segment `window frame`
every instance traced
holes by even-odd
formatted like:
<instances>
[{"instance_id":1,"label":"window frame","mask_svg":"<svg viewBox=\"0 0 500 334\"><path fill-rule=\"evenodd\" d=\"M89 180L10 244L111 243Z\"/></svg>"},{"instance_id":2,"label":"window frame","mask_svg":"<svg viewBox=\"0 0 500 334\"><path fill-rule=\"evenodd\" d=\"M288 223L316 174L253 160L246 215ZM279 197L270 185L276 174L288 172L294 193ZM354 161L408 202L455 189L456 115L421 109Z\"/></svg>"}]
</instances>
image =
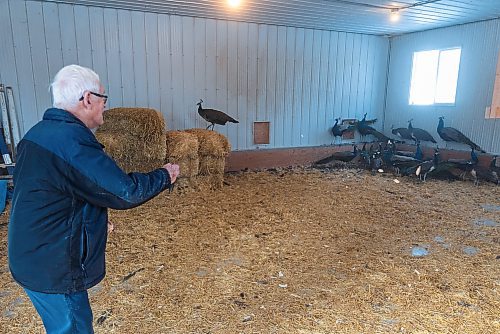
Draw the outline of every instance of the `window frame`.
<instances>
[{"instance_id":1,"label":"window frame","mask_svg":"<svg viewBox=\"0 0 500 334\"><path fill-rule=\"evenodd\" d=\"M412 58L410 74L409 88L407 101L409 106L414 107L427 107L436 106L441 107L452 106L456 106L459 78L460 80L460 71L462 60L462 46L454 46L454 47L431 49L427 49L415 51L412 52ZM411 103L412 82L413 76L413 71L415 58L415 54L420 52L439 51L436 70L434 81L437 88L437 83L439 70L441 62L441 53L445 51L460 49L460 56L457 71L457 80L455 90L455 97L454 102L445 102L443 103L439 102L435 102L436 96L436 90L435 88L433 99L433 103L429 104L419 104Z\"/></svg>"}]
</instances>

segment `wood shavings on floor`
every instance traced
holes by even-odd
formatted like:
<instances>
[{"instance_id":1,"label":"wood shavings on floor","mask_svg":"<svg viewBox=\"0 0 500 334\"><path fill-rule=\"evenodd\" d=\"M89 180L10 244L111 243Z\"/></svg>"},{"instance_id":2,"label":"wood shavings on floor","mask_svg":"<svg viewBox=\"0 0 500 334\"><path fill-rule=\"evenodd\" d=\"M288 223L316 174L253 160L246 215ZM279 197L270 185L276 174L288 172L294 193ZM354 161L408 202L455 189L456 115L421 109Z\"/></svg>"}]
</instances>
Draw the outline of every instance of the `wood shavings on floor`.
<instances>
[{"instance_id":1,"label":"wood shavings on floor","mask_svg":"<svg viewBox=\"0 0 500 334\"><path fill-rule=\"evenodd\" d=\"M141 207L127 211L112 211L110 217L116 228L107 241L107 277L89 292L93 309L96 333L461 333L500 333L500 187L486 184L478 187L469 182L428 180L425 184L411 178L398 178L385 174L374 175L357 169L315 170L297 168L257 172L226 174L224 187L217 191L182 191L166 192ZM0 219L0 325L2 333L42 333L42 325L28 299L9 274L7 263L7 214Z\"/></svg>"}]
</instances>

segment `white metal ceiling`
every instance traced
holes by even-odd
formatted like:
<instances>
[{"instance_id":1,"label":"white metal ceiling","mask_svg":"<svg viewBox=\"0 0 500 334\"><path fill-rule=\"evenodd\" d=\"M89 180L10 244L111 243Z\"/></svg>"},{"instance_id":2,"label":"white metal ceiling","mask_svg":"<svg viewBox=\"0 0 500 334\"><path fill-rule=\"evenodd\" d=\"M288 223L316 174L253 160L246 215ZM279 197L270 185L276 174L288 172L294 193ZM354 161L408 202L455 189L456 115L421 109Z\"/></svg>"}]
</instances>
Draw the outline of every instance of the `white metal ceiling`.
<instances>
[{"instance_id":1,"label":"white metal ceiling","mask_svg":"<svg viewBox=\"0 0 500 334\"><path fill-rule=\"evenodd\" d=\"M135 10L178 15L279 25L379 35L395 35L479 21L494 19L500 17L500 0L401 0L395 1L381 0L242 0L238 10L232 9L227 5L227 0L176 0L172 1L160 0L147 0L143 1L125 0L44 0L51 2L67 3L110 8ZM395 22L390 21L391 10L398 10L400 17L399 21Z\"/></svg>"}]
</instances>

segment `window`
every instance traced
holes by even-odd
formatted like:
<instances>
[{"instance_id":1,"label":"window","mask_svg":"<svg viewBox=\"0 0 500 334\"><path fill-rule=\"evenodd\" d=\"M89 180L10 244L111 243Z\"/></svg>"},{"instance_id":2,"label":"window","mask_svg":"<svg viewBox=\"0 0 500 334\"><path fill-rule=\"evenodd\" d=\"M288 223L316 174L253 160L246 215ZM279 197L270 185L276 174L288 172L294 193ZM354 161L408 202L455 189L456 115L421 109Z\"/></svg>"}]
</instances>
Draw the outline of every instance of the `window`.
<instances>
[{"instance_id":1,"label":"window","mask_svg":"<svg viewBox=\"0 0 500 334\"><path fill-rule=\"evenodd\" d=\"M413 56L413 63L409 103L411 105L451 104L455 103L456 90L461 52L460 48L424 51L415 52Z\"/></svg>"}]
</instances>

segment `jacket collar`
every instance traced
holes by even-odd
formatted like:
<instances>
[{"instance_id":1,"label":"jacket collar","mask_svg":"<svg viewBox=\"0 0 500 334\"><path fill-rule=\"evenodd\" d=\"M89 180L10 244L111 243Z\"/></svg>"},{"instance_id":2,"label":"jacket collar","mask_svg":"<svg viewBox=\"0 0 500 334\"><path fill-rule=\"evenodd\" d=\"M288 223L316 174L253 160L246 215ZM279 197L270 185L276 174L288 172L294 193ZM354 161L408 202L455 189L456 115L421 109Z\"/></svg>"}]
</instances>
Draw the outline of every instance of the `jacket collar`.
<instances>
[{"instance_id":1,"label":"jacket collar","mask_svg":"<svg viewBox=\"0 0 500 334\"><path fill-rule=\"evenodd\" d=\"M69 112L65 110L56 108L50 108L45 111L43 118L43 120L53 120L66 122L71 123L77 123L85 127L87 126L79 119L75 116Z\"/></svg>"}]
</instances>

